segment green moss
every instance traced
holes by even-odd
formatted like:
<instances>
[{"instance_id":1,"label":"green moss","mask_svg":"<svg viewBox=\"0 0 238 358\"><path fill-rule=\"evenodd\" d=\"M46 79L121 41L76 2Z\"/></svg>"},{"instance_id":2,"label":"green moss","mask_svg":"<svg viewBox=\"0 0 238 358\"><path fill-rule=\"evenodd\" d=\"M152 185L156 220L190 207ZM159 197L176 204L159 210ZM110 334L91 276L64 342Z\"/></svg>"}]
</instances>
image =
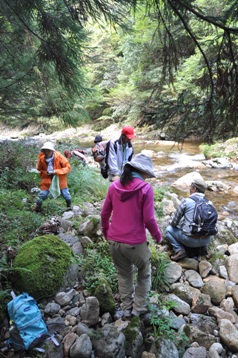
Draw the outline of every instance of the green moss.
<instances>
[{"instance_id":1,"label":"green moss","mask_svg":"<svg viewBox=\"0 0 238 358\"><path fill-rule=\"evenodd\" d=\"M134 341L135 340L138 333L138 331L140 328L140 318L135 316L135 318L134 316L129 324L123 331L124 334L126 339L126 345L131 345Z\"/></svg>"},{"instance_id":2,"label":"green moss","mask_svg":"<svg viewBox=\"0 0 238 358\"><path fill-rule=\"evenodd\" d=\"M17 273L18 278L14 284L16 288L22 291L25 291L37 298L49 296L55 293L63 283L64 278L66 271L70 264L73 256L70 247L65 244L61 239L53 235L45 235L36 238L23 244L14 262L14 267Z\"/></svg>"},{"instance_id":3,"label":"green moss","mask_svg":"<svg viewBox=\"0 0 238 358\"><path fill-rule=\"evenodd\" d=\"M189 337L191 333L191 329L190 329L189 325L185 325L184 329L183 330L183 331L187 337Z\"/></svg>"},{"instance_id":4,"label":"green moss","mask_svg":"<svg viewBox=\"0 0 238 358\"><path fill-rule=\"evenodd\" d=\"M99 283L95 290L94 294L97 299L98 299L100 306L100 313L102 314L106 312L108 312L113 313L115 310L115 302L113 297L112 290L109 284L106 280L107 279L101 279L99 282Z\"/></svg>"}]
</instances>

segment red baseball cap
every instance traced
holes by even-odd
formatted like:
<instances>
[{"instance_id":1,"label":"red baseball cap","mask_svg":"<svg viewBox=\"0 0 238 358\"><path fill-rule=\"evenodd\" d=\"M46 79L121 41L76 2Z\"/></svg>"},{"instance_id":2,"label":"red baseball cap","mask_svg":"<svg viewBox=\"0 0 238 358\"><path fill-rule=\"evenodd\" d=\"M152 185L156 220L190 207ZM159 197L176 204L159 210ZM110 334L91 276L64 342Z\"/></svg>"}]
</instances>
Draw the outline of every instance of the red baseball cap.
<instances>
[{"instance_id":1,"label":"red baseball cap","mask_svg":"<svg viewBox=\"0 0 238 358\"><path fill-rule=\"evenodd\" d=\"M134 128L130 126L127 126L123 127L121 134L123 134L129 139L134 139L136 137L134 133Z\"/></svg>"}]
</instances>

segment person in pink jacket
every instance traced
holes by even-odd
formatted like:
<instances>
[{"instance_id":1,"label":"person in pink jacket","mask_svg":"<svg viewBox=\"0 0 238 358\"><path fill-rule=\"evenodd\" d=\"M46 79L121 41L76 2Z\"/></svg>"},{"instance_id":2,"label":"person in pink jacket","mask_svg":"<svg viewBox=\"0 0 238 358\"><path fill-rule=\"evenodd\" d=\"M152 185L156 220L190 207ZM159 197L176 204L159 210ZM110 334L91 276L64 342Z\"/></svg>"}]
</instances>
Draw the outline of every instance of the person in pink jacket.
<instances>
[{"instance_id":1,"label":"person in pink jacket","mask_svg":"<svg viewBox=\"0 0 238 358\"><path fill-rule=\"evenodd\" d=\"M147 178L155 177L151 159L140 152L131 161L126 163L121 177L110 185L101 213L101 226L104 237L108 240L110 247L110 252L117 271L119 290L122 302L121 305L125 319L134 316L139 316L148 311L147 300L151 285L151 252L147 241L146 228L158 244L162 241L162 235L154 215L154 194L152 186L144 180ZM134 285L134 272L135 266L137 269L137 278L135 288Z\"/></svg>"}]
</instances>

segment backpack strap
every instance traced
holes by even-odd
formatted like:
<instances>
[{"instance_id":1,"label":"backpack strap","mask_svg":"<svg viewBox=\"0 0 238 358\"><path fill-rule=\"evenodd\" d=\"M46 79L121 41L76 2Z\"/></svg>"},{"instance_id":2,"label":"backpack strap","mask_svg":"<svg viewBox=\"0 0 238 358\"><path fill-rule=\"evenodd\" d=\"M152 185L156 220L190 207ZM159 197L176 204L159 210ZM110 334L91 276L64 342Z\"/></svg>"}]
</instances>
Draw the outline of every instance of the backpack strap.
<instances>
[{"instance_id":1,"label":"backpack strap","mask_svg":"<svg viewBox=\"0 0 238 358\"><path fill-rule=\"evenodd\" d=\"M50 337L50 338L55 345L55 346L59 346L60 345L56 338L55 339L55 334L52 334Z\"/></svg>"}]
</instances>

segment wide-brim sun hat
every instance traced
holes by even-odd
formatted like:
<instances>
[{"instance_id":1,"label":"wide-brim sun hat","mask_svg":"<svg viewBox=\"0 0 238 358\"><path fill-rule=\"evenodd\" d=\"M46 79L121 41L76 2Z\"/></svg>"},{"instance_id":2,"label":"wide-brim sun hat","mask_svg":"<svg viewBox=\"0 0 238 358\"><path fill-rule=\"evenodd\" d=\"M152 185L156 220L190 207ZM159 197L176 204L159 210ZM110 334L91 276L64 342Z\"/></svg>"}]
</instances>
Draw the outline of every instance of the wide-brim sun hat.
<instances>
[{"instance_id":1,"label":"wide-brim sun hat","mask_svg":"<svg viewBox=\"0 0 238 358\"><path fill-rule=\"evenodd\" d=\"M126 126L122 128L122 130L121 134L123 134L129 139L134 139L136 137L134 132L134 128L130 126Z\"/></svg>"},{"instance_id":2,"label":"wide-brim sun hat","mask_svg":"<svg viewBox=\"0 0 238 358\"><path fill-rule=\"evenodd\" d=\"M144 154L140 153L141 154L138 154L130 161L126 163L139 171L140 171L147 174L150 177L156 177L153 168L153 166L151 158Z\"/></svg>"},{"instance_id":3,"label":"wide-brim sun hat","mask_svg":"<svg viewBox=\"0 0 238 358\"><path fill-rule=\"evenodd\" d=\"M45 142L43 146L42 145L41 150L45 150L43 149L48 150L55 151L55 149L53 143L49 142Z\"/></svg>"}]
</instances>

